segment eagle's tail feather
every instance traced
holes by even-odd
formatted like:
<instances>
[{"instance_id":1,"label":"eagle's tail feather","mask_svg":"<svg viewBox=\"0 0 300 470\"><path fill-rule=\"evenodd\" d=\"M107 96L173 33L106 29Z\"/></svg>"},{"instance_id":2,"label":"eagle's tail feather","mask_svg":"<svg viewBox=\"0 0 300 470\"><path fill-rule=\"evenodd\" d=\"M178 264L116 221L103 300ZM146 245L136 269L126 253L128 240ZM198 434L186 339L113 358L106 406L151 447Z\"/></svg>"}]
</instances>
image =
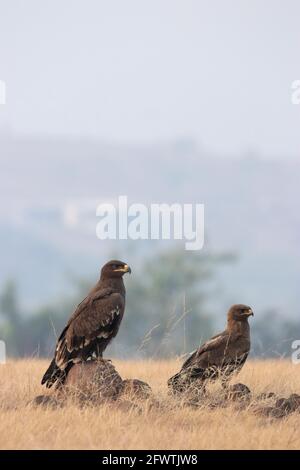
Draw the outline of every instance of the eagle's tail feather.
<instances>
[{"instance_id":1,"label":"eagle's tail feather","mask_svg":"<svg viewBox=\"0 0 300 470\"><path fill-rule=\"evenodd\" d=\"M178 392L183 390L181 390L182 388L181 373L179 372L170 378L167 383L169 388L170 389L174 392Z\"/></svg>"},{"instance_id":2,"label":"eagle's tail feather","mask_svg":"<svg viewBox=\"0 0 300 470\"><path fill-rule=\"evenodd\" d=\"M173 376L168 380L168 387L174 392L184 392L195 380L200 379L204 380L204 370L200 368L189 368L187 369L183 369Z\"/></svg>"},{"instance_id":3,"label":"eagle's tail feather","mask_svg":"<svg viewBox=\"0 0 300 470\"><path fill-rule=\"evenodd\" d=\"M65 370L61 370L57 365L55 361L55 359L53 359L45 373L42 379L41 384L46 384L46 387L49 388L57 381L59 381L59 385L63 383L66 377L67 373Z\"/></svg>"}]
</instances>

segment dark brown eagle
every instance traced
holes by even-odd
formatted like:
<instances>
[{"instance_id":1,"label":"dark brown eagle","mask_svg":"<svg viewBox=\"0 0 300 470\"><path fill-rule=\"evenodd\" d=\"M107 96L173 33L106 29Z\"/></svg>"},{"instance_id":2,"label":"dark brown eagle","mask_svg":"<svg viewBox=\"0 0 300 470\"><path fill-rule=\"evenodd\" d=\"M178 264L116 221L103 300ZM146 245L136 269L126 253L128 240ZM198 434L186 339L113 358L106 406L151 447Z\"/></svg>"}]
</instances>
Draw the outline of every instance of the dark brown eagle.
<instances>
[{"instance_id":1,"label":"dark brown eagle","mask_svg":"<svg viewBox=\"0 0 300 470\"><path fill-rule=\"evenodd\" d=\"M78 305L58 339L53 360L44 375L41 383L46 385L49 389L56 381L58 386L62 384L66 378L69 371L73 365L79 362L83 362L96 357L102 357L103 352L109 343L117 334L125 309L125 288L122 276L126 273L131 273L130 267L125 263L116 260L112 260L105 264L101 271L100 279L84 300Z\"/></svg>"},{"instance_id":2,"label":"dark brown eagle","mask_svg":"<svg viewBox=\"0 0 300 470\"><path fill-rule=\"evenodd\" d=\"M205 388L205 384L207 380L213 380L220 377L225 388L228 381L233 373L239 372L247 359L250 349L250 329L248 321L249 316L253 315L252 309L248 306L241 304L231 306L228 312L227 317L227 328L221 333L213 337L196 350L184 363L180 371L168 380L168 387L174 392L182 392L186 390L190 384L195 383L201 387Z\"/></svg>"}]
</instances>

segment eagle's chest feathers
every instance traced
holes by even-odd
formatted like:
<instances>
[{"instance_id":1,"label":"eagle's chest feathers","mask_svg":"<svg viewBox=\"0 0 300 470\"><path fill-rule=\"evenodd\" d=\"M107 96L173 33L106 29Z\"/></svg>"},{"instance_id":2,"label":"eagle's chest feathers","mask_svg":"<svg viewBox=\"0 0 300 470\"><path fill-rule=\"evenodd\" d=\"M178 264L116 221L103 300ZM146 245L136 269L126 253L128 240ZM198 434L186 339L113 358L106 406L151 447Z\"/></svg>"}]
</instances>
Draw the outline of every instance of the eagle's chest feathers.
<instances>
[{"instance_id":1,"label":"eagle's chest feathers","mask_svg":"<svg viewBox=\"0 0 300 470\"><path fill-rule=\"evenodd\" d=\"M250 338L246 336L240 335L232 335L234 336L230 336L227 344L224 351L225 355L232 357L238 357L244 355L244 353L249 351L250 347Z\"/></svg>"}]
</instances>

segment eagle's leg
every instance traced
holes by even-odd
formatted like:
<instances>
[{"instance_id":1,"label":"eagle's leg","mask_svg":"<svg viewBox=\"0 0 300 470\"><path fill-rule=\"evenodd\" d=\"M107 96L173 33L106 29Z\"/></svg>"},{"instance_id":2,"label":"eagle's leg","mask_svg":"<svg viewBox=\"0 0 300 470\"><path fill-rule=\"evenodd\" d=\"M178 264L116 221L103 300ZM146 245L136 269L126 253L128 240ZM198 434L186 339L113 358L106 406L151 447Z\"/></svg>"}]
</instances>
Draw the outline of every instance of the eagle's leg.
<instances>
[{"instance_id":1,"label":"eagle's leg","mask_svg":"<svg viewBox=\"0 0 300 470\"><path fill-rule=\"evenodd\" d=\"M99 344L96 344L93 349L90 350L88 354L88 358L92 361L97 361L98 359L102 359L103 355L103 348L101 348Z\"/></svg>"}]
</instances>

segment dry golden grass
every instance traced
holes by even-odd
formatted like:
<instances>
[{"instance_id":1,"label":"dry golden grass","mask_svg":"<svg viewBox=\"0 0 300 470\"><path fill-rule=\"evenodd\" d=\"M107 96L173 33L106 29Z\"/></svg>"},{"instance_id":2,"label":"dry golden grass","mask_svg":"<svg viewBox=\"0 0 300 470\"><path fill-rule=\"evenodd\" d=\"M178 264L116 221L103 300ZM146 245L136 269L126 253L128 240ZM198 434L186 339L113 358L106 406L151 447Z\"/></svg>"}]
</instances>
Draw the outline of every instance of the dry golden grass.
<instances>
[{"instance_id":1,"label":"dry golden grass","mask_svg":"<svg viewBox=\"0 0 300 470\"><path fill-rule=\"evenodd\" d=\"M39 360L18 360L0 366L0 449L181 449L300 449L300 413L294 413L282 419L273 420L257 416L249 409L238 411L234 404L225 408L210 409L206 407L195 409L178 405L167 396L166 381L179 368L179 361L113 361L122 378L138 378L149 383L156 395L160 397L165 406L161 409L150 409L145 405L140 414L135 411L123 411L108 405L81 408L71 403L63 408L52 409L27 405L35 396L46 392L39 383L48 362ZM287 396L291 393L300 391L300 368L287 361L249 361L235 381L246 383L255 395L265 391L273 391L282 396Z\"/></svg>"}]
</instances>

